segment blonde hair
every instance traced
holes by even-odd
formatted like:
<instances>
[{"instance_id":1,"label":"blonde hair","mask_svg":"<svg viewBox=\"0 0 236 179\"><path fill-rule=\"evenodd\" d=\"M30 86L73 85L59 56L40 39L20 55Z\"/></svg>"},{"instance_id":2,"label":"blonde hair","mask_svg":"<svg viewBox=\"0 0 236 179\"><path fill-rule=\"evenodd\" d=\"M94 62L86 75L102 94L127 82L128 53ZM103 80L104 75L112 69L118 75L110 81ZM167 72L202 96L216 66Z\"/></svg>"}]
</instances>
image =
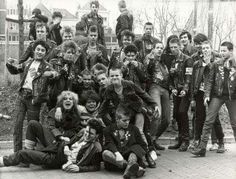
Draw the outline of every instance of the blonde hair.
<instances>
[{"instance_id":1,"label":"blonde hair","mask_svg":"<svg viewBox=\"0 0 236 179\"><path fill-rule=\"evenodd\" d=\"M66 96L71 96L73 100L74 106L77 106L79 99L78 100L78 95L75 93L71 91L63 91L57 98L57 104L61 105L62 107L62 102Z\"/></svg>"}]
</instances>

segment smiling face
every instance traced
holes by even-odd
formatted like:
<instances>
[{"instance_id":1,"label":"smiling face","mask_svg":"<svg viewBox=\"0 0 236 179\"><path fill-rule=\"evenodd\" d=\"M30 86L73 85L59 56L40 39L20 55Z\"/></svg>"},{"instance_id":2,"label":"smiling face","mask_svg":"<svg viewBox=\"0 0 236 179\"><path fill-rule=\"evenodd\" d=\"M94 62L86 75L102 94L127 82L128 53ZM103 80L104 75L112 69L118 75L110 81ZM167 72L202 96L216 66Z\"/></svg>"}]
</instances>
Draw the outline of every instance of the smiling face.
<instances>
[{"instance_id":1,"label":"smiling face","mask_svg":"<svg viewBox=\"0 0 236 179\"><path fill-rule=\"evenodd\" d=\"M122 41L123 47L127 47L126 46L131 44L132 42L132 37L130 36L123 36Z\"/></svg>"},{"instance_id":2,"label":"smiling face","mask_svg":"<svg viewBox=\"0 0 236 179\"><path fill-rule=\"evenodd\" d=\"M188 35L186 33L181 36L180 37L180 42L185 46L189 44L190 44L190 40L188 39Z\"/></svg>"},{"instance_id":3,"label":"smiling face","mask_svg":"<svg viewBox=\"0 0 236 179\"><path fill-rule=\"evenodd\" d=\"M63 99L63 107L65 110L69 110L72 109L73 105L73 96L72 95L68 93L68 94L65 95Z\"/></svg>"},{"instance_id":4,"label":"smiling face","mask_svg":"<svg viewBox=\"0 0 236 179\"><path fill-rule=\"evenodd\" d=\"M37 45L34 51L34 58L37 60L42 60L46 53L46 48L39 44L40 45Z\"/></svg>"},{"instance_id":5,"label":"smiling face","mask_svg":"<svg viewBox=\"0 0 236 179\"><path fill-rule=\"evenodd\" d=\"M94 129L89 126L88 125L85 129L84 136L83 137L85 142L88 142L96 140L98 136L95 129Z\"/></svg>"},{"instance_id":6,"label":"smiling face","mask_svg":"<svg viewBox=\"0 0 236 179\"><path fill-rule=\"evenodd\" d=\"M92 99L88 99L86 102L85 107L86 108L88 112L94 112L95 111L97 106L97 102L96 101Z\"/></svg>"}]
</instances>

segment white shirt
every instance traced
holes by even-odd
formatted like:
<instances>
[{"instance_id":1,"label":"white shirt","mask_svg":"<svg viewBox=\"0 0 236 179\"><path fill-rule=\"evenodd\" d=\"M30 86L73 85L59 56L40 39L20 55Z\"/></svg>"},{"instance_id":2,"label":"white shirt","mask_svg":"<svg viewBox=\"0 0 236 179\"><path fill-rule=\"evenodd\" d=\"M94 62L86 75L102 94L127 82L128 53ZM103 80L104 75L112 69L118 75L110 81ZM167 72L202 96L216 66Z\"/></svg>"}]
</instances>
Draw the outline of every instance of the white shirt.
<instances>
[{"instance_id":1,"label":"white shirt","mask_svg":"<svg viewBox=\"0 0 236 179\"><path fill-rule=\"evenodd\" d=\"M39 61L34 60L31 64L28 71L23 87L24 88L32 90L32 82L34 78L37 73L39 66L41 62Z\"/></svg>"}]
</instances>

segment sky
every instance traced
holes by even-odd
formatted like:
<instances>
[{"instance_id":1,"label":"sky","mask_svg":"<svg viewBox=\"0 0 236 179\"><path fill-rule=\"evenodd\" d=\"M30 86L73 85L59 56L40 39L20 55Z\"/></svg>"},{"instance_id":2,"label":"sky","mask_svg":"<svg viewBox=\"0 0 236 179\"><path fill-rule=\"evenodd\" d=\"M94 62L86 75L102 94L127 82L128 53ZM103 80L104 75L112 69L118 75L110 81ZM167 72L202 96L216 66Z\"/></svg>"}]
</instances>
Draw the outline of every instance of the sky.
<instances>
[{"instance_id":1,"label":"sky","mask_svg":"<svg viewBox=\"0 0 236 179\"><path fill-rule=\"evenodd\" d=\"M25 7L30 6L32 10L37 4L41 2L46 5L47 9L58 8L64 8L68 10L74 15L79 4L82 8L89 0L23 0L24 5ZM154 6L155 1L161 1L159 0L126 0L127 8L135 13L142 12L140 11L146 10L148 14L148 15L152 16L153 4ZM118 4L119 0L99 0L100 4L102 4L109 12L110 10L110 24L114 30L114 28L116 21L116 20L120 13L118 9ZM182 19L184 18L183 25L187 19L187 18L193 8L193 2L189 3L189 0L178 0L177 4L172 3L174 9L178 10L178 16L181 20ZM17 0L6 0L7 2L7 7L12 7L16 6L17 2Z\"/></svg>"}]
</instances>

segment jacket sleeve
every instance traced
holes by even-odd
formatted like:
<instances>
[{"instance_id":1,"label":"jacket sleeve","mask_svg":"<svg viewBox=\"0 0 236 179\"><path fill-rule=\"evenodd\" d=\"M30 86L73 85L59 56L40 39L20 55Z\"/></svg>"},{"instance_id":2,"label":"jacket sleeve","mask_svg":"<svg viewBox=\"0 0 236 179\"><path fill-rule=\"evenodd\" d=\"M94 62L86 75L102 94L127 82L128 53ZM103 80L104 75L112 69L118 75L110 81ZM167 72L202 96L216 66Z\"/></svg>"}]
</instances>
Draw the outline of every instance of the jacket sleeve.
<instances>
[{"instance_id":1,"label":"jacket sleeve","mask_svg":"<svg viewBox=\"0 0 236 179\"><path fill-rule=\"evenodd\" d=\"M63 135L61 131L56 127L55 111L55 109L52 109L49 113L48 118L47 116L47 121L49 128L56 139L60 139L58 138Z\"/></svg>"},{"instance_id":2,"label":"jacket sleeve","mask_svg":"<svg viewBox=\"0 0 236 179\"><path fill-rule=\"evenodd\" d=\"M185 62L185 82L183 90L186 90L184 91L188 92L190 91L190 87L192 75L193 67L193 62L192 58L187 58Z\"/></svg>"},{"instance_id":3,"label":"jacket sleeve","mask_svg":"<svg viewBox=\"0 0 236 179\"><path fill-rule=\"evenodd\" d=\"M147 104L153 107L157 106L156 102L143 90L138 86L136 84L132 83L133 89L134 89L136 94L141 98L142 98L143 101Z\"/></svg>"},{"instance_id":4,"label":"jacket sleeve","mask_svg":"<svg viewBox=\"0 0 236 179\"><path fill-rule=\"evenodd\" d=\"M34 42L30 43L29 45L23 54L20 58L19 60L19 64L26 62L30 57L33 58L33 50L32 43Z\"/></svg>"},{"instance_id":5,"label":"jacket sleeve","mask_svg":"<svg viewBox=\"0 0 236 179\"><path fill-rule=\"evenodd\" d=\"M103 132L105 140L104 148L105 150L109 150L113 152L114 153L118 151L118 150L112 137L110 131L110 127L106 127Z\"/></svg>"},{"instance_id":6,"label":"jacket sleeve","mask_svg":"<svg viewBox=\"0 0 236 179\"><path fill-rule=\"evenodd\" d=\"M100 164L102 160L101 152L97 152L97 154L96 152L92 158L91 163L91 165L82 166L78 165L80 169L79 172L88 172L99 171L100 169Z\"/></svg>"},{"instance_id":7,"label":"jacket sleeve","mask_svg":"<svg viewBox=\"0 0 236 179\"><path fill-rule=\"evenodd\" d=\"M127 29L129 29L129 23L128 16L121 15L119 18L119 22L118 22L120 26L119 30L118 28L117 30L118 30L116 35L118 36L116 37L120 37L122 32Z\"/></svg>"},{"instance_id":8,"label":"jacket sleeve","mask_svg":"<svg viewBox=\"0 0 236 179\"><path fill-rule=\"evenodd\" d=\"M209 75L206 81L205 88L204 98L212 96L211 95L212 87L214 82L215 76L216 63L213 63L213 65L210 70Z\"/></svg>"},{"instance_id":9,"label":"jacket sleeve","mask_svg":"<svg viewBox=\"0 0 236 179\"><path fill-rule=\"evenodd\" d=\"M140 81L140 82L145 83L147 79L146 73L145 72L144 65L140 62L138 62L138 66L136 67L134 67L136 73Z\"/></svg>"},{"instance_id":10,"label":"jacket sleeve","mask_svg":"<svg viewBox=\"0 0 236 179\"><path fill-rule=\"evenodd\" d=\"M16 66L8 63L7 62L6 66L8 70L11 74L18 74L24 72L25 64L19 65Z\"/></svg>"},{"instance_id":11,"label":"jacket sleeve","mask_svg":"<svg viewBox=\"0 0 236 179\"><path fill-rule=\"evenodd\" d=\"M99 55L98 58L99 62L105 65L106 66L108 66L109 62L109 61L106 49L102 46L100 46L100 49L102 53L100 57Z\"/></svg>"}]
</instances>

